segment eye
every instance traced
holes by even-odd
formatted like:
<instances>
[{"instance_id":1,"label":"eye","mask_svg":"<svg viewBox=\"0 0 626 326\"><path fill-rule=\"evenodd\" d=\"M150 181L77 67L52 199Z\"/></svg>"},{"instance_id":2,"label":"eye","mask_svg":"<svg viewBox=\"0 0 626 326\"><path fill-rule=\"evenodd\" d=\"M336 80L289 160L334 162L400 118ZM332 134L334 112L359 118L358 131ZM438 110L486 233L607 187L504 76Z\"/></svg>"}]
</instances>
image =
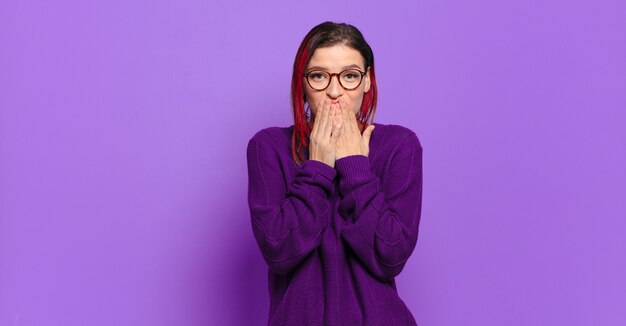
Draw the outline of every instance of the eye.
<instances>
[{"instance_id":1,"label":"eye","mask_svg":"<svg viewBox=\"0 0 626 326\"><path fill-rule=\"evenodd\" d=\"M309 78L315 81L320 81L325 79L326 77L326 75L320 72L313 72L308 74Z\"/></svg>"},{"instance_id":2,"label":"eye","mask_svg":"<svg viewBox=\"0 0 626 326\"><path fill-rule=\"evenodd\" d=\"M347 81L357 81L361 76L359 72L355 71L346 71L341 78Z\"/></svg>"}]
</instances>

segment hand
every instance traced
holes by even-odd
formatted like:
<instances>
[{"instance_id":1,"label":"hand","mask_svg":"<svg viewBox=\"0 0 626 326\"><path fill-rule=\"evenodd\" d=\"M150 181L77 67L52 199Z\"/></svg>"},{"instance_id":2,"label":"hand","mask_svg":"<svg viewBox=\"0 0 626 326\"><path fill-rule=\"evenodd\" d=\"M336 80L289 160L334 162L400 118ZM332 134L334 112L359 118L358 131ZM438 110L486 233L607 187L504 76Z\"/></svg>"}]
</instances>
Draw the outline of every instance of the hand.
<instances>
[{"instance_id":1,"label":"hand","mask_svg":"<svg viewBox=\"0 0 626 326\"><path fill-rule=\"evenodd\" d=\"M370 125L364 130L362 136L360 132L357 121L356 116L350 107L348 107L344 101L340 100L339 104L343 123L341 124L339 134L336 143L336 152L335 156L337 160L344 157L352 155L369 155L369 143L374 126L375 125Z\"/></svg>"},{"instance_id":2,"label":"hand","mask_svg":"<svg viewBox=\"0 0 626 326\"><path fill-rule=\"evenodd\" d=\"M336 142L339 134L338 132L341 125L341 120L334 118L338 113L339 109L337 105L331 105L329 99L327 99L318 104L310 137L309 152L309 159L319 161L333 167L336 159Z\"/></svg>"}]
</instances>

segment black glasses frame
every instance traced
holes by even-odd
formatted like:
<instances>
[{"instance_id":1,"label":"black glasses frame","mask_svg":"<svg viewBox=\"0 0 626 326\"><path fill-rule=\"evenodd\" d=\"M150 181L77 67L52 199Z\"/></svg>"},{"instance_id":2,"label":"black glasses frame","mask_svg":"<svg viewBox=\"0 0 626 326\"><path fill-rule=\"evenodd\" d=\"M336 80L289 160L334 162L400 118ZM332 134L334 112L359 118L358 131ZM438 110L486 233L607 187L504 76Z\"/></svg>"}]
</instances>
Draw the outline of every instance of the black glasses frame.
<instances>
[{"instance_id":1,"label":"black glasses frame","mask_svg":"<svg viewBox=\"0 0 626 326\"><path fill-rule=\"evenodd\" d=\"M337 76L337 79L339 83L344 89L349 90L353 90L359 87L363 80L366 73L357 69L351 68L353 69L347 69L342 71L338 73L331 73L324 71L320 70L316 70L310 71L302 75L307 81L308 85L313 89L318 91L322 91L329 87L331 83L334 76ZM360 73L360 80L358 84L352 88L348 88L343 85L339 76L340 75L347 71L356 71ZM310 81L308 77L310 73L316 73L314 72L319 72L327 74L330 76L328 80L328 84L323 88L322 89L318 89L312 86Z\"/></svg>"}]
</instances>

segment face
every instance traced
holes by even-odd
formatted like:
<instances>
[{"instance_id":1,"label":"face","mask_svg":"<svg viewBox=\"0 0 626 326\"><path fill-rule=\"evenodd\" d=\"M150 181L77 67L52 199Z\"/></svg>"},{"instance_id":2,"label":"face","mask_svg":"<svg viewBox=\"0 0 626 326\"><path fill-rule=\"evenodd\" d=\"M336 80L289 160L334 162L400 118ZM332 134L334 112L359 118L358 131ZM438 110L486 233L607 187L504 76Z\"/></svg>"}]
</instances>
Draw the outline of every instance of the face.
<instances>
[{"instance_id":1,"label":"face","mask_svg":"<svg viewBox=\"0 0 626 326\"><path fill-rule=\"evenodd\" d=\"M355 115L359 112L364 94L370 90L370 75L368 70L361 83L356 89L349 90L344 89L339 83L338 76L333 76L329 85L326 89L319 91L314 89L304 80L304 89L307 101L311 110L312 117L311 121L313 121L317 111L318 105L326 99L330 100L334 103L339 103L340 101L349 107ZM363 56L356 50L345 45L335 45L329 47L317 48L314 53L305 69L305 73L314 70L320 70L332 73L339 73L346 69L351 69L355 68L361 71L365 71Z\"/></svg>"}]
</instances>

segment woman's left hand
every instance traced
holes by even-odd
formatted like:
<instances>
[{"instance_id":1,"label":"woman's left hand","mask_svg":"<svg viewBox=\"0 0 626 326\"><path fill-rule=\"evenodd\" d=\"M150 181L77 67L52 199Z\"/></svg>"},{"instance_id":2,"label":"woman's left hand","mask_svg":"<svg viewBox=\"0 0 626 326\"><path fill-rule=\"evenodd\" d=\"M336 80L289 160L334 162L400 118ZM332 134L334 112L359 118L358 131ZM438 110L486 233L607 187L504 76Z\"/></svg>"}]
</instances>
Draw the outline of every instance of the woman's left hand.
<instances>
[{"instance_id":1,"label":"woman's left hand","mask_svg":"<svg viewBox=\"0 0 626 326\"><path fill-rule=\"evenodd\" d=\"M340 112L342 121L340 131L336 143L336 160L351 155L360 155L369 156L369 143L374 126L375 125L370 125L361 133L358 126L356 116L350 107L347 106L345 102L340 101Z\"/></svg>"}]
</instances>

